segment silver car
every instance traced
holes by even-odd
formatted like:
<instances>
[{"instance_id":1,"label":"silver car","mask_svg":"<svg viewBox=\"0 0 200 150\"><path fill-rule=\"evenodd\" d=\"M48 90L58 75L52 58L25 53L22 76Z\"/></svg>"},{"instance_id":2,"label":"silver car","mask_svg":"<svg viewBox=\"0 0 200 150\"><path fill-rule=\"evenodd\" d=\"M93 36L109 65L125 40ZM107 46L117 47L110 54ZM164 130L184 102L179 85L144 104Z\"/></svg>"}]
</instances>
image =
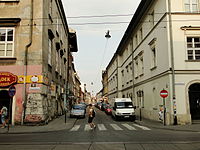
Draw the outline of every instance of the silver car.
<instances>
[{"instance_id":1,"label":"silver car","mask_svg":"<svg viewBox=\"0 0 200 150\"><path fill-rule=\"evenodd\" d=\"M82 107L84 106L80 104L77 104L73 105L73 106L70 112L70 116L71 118L74 117L80 117L85 118L86 111L84 107Z\"/></svg>"}]
</instances>

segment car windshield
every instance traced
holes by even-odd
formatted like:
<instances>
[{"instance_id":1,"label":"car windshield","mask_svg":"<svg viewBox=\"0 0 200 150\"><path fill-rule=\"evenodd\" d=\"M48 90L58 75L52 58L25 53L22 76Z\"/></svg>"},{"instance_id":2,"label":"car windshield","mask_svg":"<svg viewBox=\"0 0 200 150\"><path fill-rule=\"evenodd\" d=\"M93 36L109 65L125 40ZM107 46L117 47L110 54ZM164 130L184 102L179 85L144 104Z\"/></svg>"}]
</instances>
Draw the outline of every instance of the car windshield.
<instances>
[{"instance_id":1,"label":"car windshield","mask_svg":"<svg viewBox=\"0 0 200 150\"><path fill-rule=\"evenodd\" d=\"M73 108L74 109L84 109L83 106L78 105L74 105Z\"/></svg>"},{"instance_id":2,"label":"car windshield","mask_svg":"<svg viewBox=\"0 0 200 150\"><path fill-rule=\"evenodd\" d=\"M117 108L133 108L133 106L132 102L117 102L116 105Z\"/></svg>"}]
</instances>

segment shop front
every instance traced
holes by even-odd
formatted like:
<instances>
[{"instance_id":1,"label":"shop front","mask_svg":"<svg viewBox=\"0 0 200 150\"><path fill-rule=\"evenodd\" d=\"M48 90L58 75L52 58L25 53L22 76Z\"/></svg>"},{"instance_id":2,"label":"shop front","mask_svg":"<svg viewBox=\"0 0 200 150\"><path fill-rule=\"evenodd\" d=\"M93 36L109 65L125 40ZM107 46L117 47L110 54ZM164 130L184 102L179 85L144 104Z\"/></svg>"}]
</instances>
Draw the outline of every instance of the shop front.
<instances>
[{"instance_id":1,"label":"shop front","mask_svg":"<svg viewBox=\"0 0 200 150\"><path fill-rule=\"evenodd\" d=\"M13 115L12 110L13 102L13 97L9 96L9 88L12 84L14 86L17 82L18 77L15 75L9 72L0 72L0 109L2 109L2 107L6 107L8 110L8 116L10 113L9 119L10 117L10 123L14 122L11 120L13 120L12 113Z\"/></svg>"}]
</instances>

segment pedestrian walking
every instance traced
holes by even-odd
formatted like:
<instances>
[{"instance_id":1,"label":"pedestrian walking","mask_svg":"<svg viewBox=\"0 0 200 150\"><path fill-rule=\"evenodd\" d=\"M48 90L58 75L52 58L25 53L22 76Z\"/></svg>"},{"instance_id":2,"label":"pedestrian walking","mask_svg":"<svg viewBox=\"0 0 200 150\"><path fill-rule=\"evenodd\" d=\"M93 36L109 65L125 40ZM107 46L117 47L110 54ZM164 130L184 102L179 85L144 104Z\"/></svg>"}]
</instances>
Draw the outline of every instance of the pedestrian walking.
<instances>
[{"instance_id":1,"label":"pedestrian walking","mask_svg":"<svg viewBox=\"0 0 200 150\"><path fill-rule=\"evenodd\" d=\"M95 129L96 127L96 126L93 122L93 120L95 117L96 112L95 111L92 105L93 104L89 104L89 108L88 117L88 122L91 128L91 129Z\"/></svg>"},{"instance_id":2,"label":"pedestrian walking","mask_svg":"<svg viewBox=\"0 0 200 150\"><path fill-rule=\"evenodd\" d=\"M5 128L7 126L8 118L8 111L7 107L3 106L0 112L1 116L2 127L0 128Z\"/></svg>"}]
</instances>

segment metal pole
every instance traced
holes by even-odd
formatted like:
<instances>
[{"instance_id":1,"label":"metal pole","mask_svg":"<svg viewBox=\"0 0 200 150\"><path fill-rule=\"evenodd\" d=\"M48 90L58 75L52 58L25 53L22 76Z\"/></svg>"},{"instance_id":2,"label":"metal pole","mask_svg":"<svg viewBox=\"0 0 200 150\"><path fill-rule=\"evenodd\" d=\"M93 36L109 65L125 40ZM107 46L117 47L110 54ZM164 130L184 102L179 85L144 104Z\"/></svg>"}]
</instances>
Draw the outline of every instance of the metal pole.
<instances>
[{"instance_id":1,"label":"metal pole","mask_svg":"<svg viewBox=\"0 0 200 150\"><path fill-rule=\"evenodd\" d=\"M165 115L166 111L165 104L165 98L163 98L163 123L165 127L166 123L166 116Z\"/></svg>"},{"instance_id":2,"label":"metal pole","mask_svg":"<svg viewBox=\"0 0 200 150\"><path fill-rule=\"evenodd\" d=\"M174 125L177 125L177 119L176 106L176 102L175 87L175 76L174 61L174 53L173 38L172 23L171 7L171 0L168 0L168 4L169 18L169 26L170 42L171 62L172 79L172 90L173 94L172 92L173 96L173 105L174 121Z\"/></svg>"},{"instance_id":3,"label":"metal pole","mask_svg":"<svg viewBox=\"0 0 200 150\"><path fill-rule=\"evenodd\" d=\"M66 104L67 106L66 101L66 92L64 95L64 110L65 120L65 124L66 122Z\"/></svg>"},{"instance_id":4,"label":"metal pole","mask_svg":"<svg viewBox=\"0 0 200 150\"><path fill-rule=\"evenodd\" d=\"M9 112L8 117L8 121L7 132L9 132L9 128L10 120L11 116L10 118L11 114L11 107L12 97L10 97ZM6 121L6 120L5 119L5 121Z\"/></svg>"},{"instance_id":5,"label":"metal pole","mask_svg":"<svg viewBox=\"0 0 200 150\"><path fill-rule=\"evenodd\" d=\"M30 5L31 10L30 11L29 30L29 42L26 46L25 49L24 64L24 86L23 93L24 91L23 96L23 109L21 121L21 125L25 124L24 123L26 113L27 101L27 86L26 79L27 75L28 59L28 51L31 45L32 45L33 35L33 0L30 0L30 3L31 7Z\"/></svg>"}]
</instances>

